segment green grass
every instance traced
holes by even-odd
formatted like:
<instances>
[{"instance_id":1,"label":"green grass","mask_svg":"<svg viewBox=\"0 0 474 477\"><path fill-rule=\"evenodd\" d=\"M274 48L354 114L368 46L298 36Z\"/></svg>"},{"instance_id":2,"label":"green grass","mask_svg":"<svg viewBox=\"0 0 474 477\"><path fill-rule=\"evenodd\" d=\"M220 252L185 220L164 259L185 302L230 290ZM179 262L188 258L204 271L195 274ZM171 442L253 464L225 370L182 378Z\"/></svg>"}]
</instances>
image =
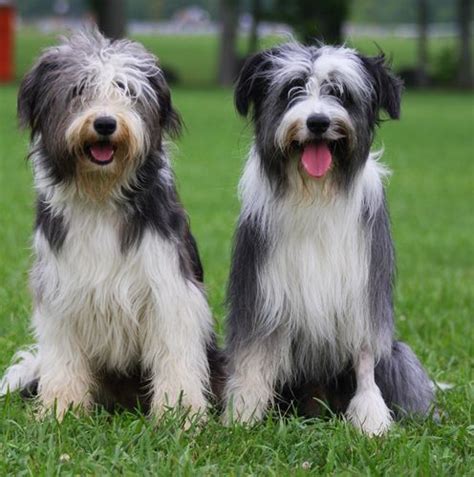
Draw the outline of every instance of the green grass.
<instances>
[{"instance_id":1,"label":"green grass","mask_svg":"<svg viewBox=\"0 0 474 477\"><path fill-rule=\"evenodd\" d=\"M224 428L213 417L203 429L183 432L173 415L156 429L140 414L109 415L102 411L90 417L67 416L61 425L50 418L40 424L34 421L31 404L22 402L16 395L0 401L0 475L250 475L423 475L472 475L473 462L472 375L472 326L474 263L474 219L472 205L474 180L473 151L474 102L471 95L451 93L406 93L402 121L383 124L377 142L385 144L385 160L394 171L388 190L398 261L396 301L398 335L414 348L434 379L454 383L455 388L438 396L443 415L441 423L411 421L396 425L384 439L365 439L339 419L306 421L294 418L284 422L272 418L253 428ZM174 99L188 126L175 151L175 165L181 197L190 214L203 258L210 301L221 333L224 312L222 304L229 263L231 238L238 209L236 187L251 132L233 112L231 90L193 89L174 89ZM16 348L32 341L27 329L32 305L27 285L27 271L31 261L30 244L34 199L29 165L25 162L27 135L18 133L15 123L16 85L0 87L0 370L5 368ZM26 67L41 42L20 38L22 64ZM171 44L162 56L175 57ZM197 73L204 59L196 60ZM188 78L195 77L189 66Z\"/></svg>"}]
</instances>

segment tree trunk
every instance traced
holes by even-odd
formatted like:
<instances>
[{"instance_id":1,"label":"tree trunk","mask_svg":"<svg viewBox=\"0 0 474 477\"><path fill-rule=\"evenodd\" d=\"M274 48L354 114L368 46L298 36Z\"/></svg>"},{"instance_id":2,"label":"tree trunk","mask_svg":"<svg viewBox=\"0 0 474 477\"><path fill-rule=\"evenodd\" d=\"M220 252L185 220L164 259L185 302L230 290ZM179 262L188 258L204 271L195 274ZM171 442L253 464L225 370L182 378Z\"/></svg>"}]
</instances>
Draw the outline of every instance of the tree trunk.
<instances>
[{"instance_id":1,"label":"tree trunk","mask_svg":"<svg viewBox=\"0 0 474 477\"><path fill-rule=\"evenodd\" d=\"M218 68L218 84L222 86L229 86L233 84L237 71L237 53L236 46L238 23L238 4L237 0L220 0L220 8L221 30L219 49Z\"/></svg>"},{"instance_id":2,"label":"tree trunk","mask_svg":"<svg viewBox=\"0 0 474 477\"><path fill-rule=\"evenodd\" d=\"M458 85L463 88L473 88L472 56L471 47L471 25L472 7L471 0L458 0L458 15L460 51L459 60L458 79Z\"/></svg>"},{"instance_id":3,"label":"tree trunk","mask_svg":"<svg viewBox=\"0 0 474 477\"><path fill-rule=\"evenodd\" d=\"M100 31L107 37L115 39L124 37L126 32L126 9L125 0L92 0L91 3L97 18L97 24Z\"/></svg>"},{"instance_id":4,"label":"tree trunk","mask_svg":"<svg viewBox=\"0 0 474 477\"><path fill-rule=\"evenodd\" d=\"M429 14L428 9L428 0L418 0L418 24L419 30L418 45L418 49L417 82L417 86L422 87L427 86L428 82L427 66L428 64L428 18Z\"/></svg>"},{"instance_id":5,"label":"tree trunk","mask_svg":"<svg viewBox=\"0 0 474 477\"><path fill-rule=\"evenodd\" d=\"M301 40L306 44L314 44L315 40L321 41L328 44L341 44L343 40L343 27L349 13L350 0L332 0L329 2L310 0L300 0L294 3L295 7L298 6L298 10L293 10L296 14L292 23Z\"/></svg>"},{"instance_id":6,"label":"tree trunk","mask_svg":"<svg viewBox=\"0 0 474 477\"><path fill-rule=\"evenodd\" d=\"M249 34L248 53L249 55L255 53L258 49L258 29L261 19L262 14L261 7L261 0L252 0L251 8L252 20L251 30L250 30Z\"/></svg>"}]
</instances>

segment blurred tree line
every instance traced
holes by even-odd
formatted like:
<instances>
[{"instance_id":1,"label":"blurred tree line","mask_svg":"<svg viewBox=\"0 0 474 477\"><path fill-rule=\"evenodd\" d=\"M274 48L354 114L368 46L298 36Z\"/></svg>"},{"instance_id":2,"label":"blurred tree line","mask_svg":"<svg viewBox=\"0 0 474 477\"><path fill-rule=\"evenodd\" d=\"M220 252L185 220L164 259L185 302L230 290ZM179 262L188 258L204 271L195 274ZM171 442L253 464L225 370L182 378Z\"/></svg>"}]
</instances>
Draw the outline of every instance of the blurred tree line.
<instances>
[{"instance_id":1,"label":"blurred tree line","mask_svg":"<svg viewBox=\"0 0 474 477\"><path fill-rule=\"evenodd\" d=\"M281 0L54 0L17 0L16 4L21 15L28 17L63 13L73 16L83 15L92 9L100 29L108 36L115 38L125 36L126 19L153 20L168 18L181 9L191 5L201 7L210 13L210 17L220 21L221 29L218 64L218 83L222 85L232 85L242 62L237 53L237 40L240 14L250 13L252 20L248 42L248 54L258 49L258 25L263 21L281 22L290 25L300 41L307 43L319 40L329 43L342 43L343 24L349 20L362 23L389 24L408 22L418 24L418 59L416 67L410 73L411 83L423 86L429 85L428 27L431 22L456 21L458 28L458 45L457 52L445 55L443 69L452 69L459 87L473 88L471 29L472 18L472 0Z\"/></svg>"},{"instance_id":2,"label":"blurred tree line","mask_svg":"<svg viewBox=\"0 0 474 477\"><path fill-rule=\"evenodd\" d=\"M260 22L264 20L290 24L299 40L305 43L310 43L317 39L329 43L341 43L343 23L348 20L351 0L334 0L328 1L306 0L249 0L245 2L237 0L220 0L221 36L219 58L218 82L222 85L232 85L240 65L237 57L236 36L239 13L246 6L252 15L253 23L249 37L249 54L258 48L258 27Z\"/></svg>"},{"instance_id":3,"label":"blurred tree line","mask_svg":"<svg viewBox=\"0 0 474 477\"><path fill-rule=\"evenodd\" d=\"M473 88L473 75L471 29L473 19L472 0L398 0L394 1L366 0L291 0L220 0L221 34L218 79L220 85L231 85L240 66L237 54L235 31L237 27L238 14L245 5L252 14L253 22L249 37L249 53L258 49L258 24L264 20L281 21L291 26L299 40L306 44L317 40L332 44L343 43L343 24L353 18L370 19L372 24L376 18L381 19L381 23L395 23L405 21L418 24L418 42L417 63L415 67L408 70L405 77L410 86L426 86L432 83L428 69L429 57L428 53L429 31L429 24L438 21L456 20L458 33L458 49L442 58L441 72L444 76L447 70L452 70L448 82L454 83L463 88Z\"/></svg>"},{"instance_id":4,"label":"blurred tree line","mask_svg":"<svg viewBox=\"0 0 474 477\"><path fill-rule=\"evenodd\" d=\"M61 12L66 6L67 10L66 13L68 16L75 17L84 15L90 11L90 0L16 0L16 4L18 11L23 18L31 18L45 16ZM125 3L125 11L127 18L131 18L139 20L156 20L162 18L166 15L170 15L175 4L185 4L189 5L189 0L175 0L171 1L161 0L130 0ZM200 4L209 3L205 0L197 0L193 3ZM99 3L107 3L107 0L99 0L95 3L100 7Z\"/></svg>"},{"instance_id":5,"label":"blurred tree line","mask_svg":"<svg viewBox=\"0 0 474 477\"><path fill-rule=\"evenodd\" d=\"M418 21L418 12L414 0L396 0L392 1L370 0L354 0L351 15L351 21L359 23L393 24L400 23L414 23ZM430 22L452 22L456 21L456 4L455 0L427 0L427 5L430 10Z\"/></svg>"},{"instance_id":6,"label":"blurred tree line","mask_svg":"<svg viewBox=\"0 0 474 477\"><path fill-rule=\"evenodd\" d=\"M350 21L360 23L384 24L397 23L409 23L417 21L416 10L413 6L414 0L352 0L352 6L350 14ZM219 16L219 0L129 0L126 5L127 17L138 20L169 19L178 11L190 5L201 7L207 11L212 19L216 20ZM59 0L16 0L16 4L21 15L25 17L37 17L51 14ZM456 22L456 0L429 0L431 22ZM85 13L88 7L87 0L68 0L70 15L80 15ZM241 0L242 11L250 12L253 7L253 0ZM262 10L269 11L274 5L274 0L261 0ZM327 4L331 5L331 0L325 0ZM288 4L294 3L290 0L284 2ZM313 0L312 4L319 3Z\"/></svg>"}]
</instances>

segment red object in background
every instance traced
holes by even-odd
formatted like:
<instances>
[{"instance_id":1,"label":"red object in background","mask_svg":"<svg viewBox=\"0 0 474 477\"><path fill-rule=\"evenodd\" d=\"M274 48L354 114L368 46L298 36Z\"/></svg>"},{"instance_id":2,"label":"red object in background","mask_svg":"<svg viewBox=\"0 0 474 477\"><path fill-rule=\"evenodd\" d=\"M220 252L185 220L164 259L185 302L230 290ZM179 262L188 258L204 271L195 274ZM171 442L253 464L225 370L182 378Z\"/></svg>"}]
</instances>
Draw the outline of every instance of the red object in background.
<instances>
[{"instance_id":1,"label":"red object in background","mask_svg":"<svg viewBox=\"0 0 474 477\"><path fill-rule=\"evenodd\" d=\"M0 82L6 82L14 79L14 61L13 57L14 49L14 28L15 8L11 2L0 1Z\"/></svg>"}]
</instances>

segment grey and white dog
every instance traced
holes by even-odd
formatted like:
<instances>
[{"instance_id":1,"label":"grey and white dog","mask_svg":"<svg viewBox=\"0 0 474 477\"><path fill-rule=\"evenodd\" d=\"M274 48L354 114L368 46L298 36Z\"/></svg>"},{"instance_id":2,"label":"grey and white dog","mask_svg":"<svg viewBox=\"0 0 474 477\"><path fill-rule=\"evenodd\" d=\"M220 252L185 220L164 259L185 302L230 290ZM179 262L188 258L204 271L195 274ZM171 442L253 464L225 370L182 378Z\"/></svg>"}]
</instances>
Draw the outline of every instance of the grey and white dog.
<instances>
[{"instance_id":1,"label":"grey and white dog","mask_svg":"<svg viewBox=\"0 0 474 477\"><path fill-rule=\"evenodd\" d=\"M235 91L236 110L243 116L251 115L255 129L255 137L240 184L242 208L236 234L228 293L227 354L229 378L225 390L227 420L258 421L272 403L294 401L296 405L310 411L313 396L326 398L335 410L343 411L351 422L367 434L381 434L389 428L393 418L408 413L428 414L433 398L432 385L415 355L407 345L394 340L392 294L394 270L394 256L383 184L387 171L378 161L381 154L370 151L382 109L393 119L399 118L402 84L387 67L383 55L368 58L346 47L316 46L305 47L295 42L259 53L249 59L242 69Z\"/></svg>"},{"instance_id":2,"label":"grey and white dog","mask_svg":"<svg viewBox=\"0 0 474 477\"><path fill-rule=\"evenodd\" d=\"M202 284L203 273L195 241L190 232L187 216L179 201L164 140L167 135L176 135L180 129L180 119L171 102L170 92L156 58L139 44L128 41L108 41L96 31L84 31L45 51L22 82L18 99L19 122L32 131L31 157L37 194L37 209L34 243L36 258L31 274L31 283L34 294L33 326L37 342L36 350L20 353L18 362L9 369L1 384L1 394L18 388L35 387L43 411L54 407L59 418L73 404L89 409L93 403L134 405L139 398L157 417L167 408L179 403L195 412L206 410L210 388L210 367L215 353L211 314Z\"/></svg>"}]
</instances>

